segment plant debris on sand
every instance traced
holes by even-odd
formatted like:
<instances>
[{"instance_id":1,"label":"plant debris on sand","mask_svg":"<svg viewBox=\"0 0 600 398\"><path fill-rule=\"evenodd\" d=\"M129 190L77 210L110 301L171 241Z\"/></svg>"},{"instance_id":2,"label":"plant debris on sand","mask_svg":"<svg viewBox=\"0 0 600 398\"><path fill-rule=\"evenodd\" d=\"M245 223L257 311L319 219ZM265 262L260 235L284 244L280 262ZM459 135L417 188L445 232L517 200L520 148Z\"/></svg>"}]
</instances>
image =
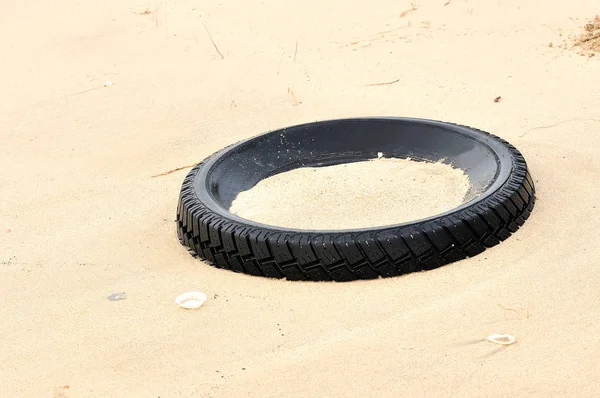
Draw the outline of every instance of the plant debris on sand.
<instances>
[{"instance_id":1,"label":"plant debris on sand","mask_svg":"<svg viewBox=\"0 0 600 398\"><path fill-rule=\"evenodd\" d=\"M579 46L585 50L596 52L600 52L600 16L597 15L591 22L586 24L584 28L585 32L576 40L576 45Z\"/></svg>"}]
</instances>

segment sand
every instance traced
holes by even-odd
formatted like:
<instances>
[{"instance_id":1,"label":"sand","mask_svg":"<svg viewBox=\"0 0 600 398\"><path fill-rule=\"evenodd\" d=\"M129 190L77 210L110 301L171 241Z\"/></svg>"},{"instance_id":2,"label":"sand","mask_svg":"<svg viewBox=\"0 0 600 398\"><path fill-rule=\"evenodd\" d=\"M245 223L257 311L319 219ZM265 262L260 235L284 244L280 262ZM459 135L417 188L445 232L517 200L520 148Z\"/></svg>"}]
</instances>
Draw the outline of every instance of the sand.
<instances>
[{"instance_id":1,"label":"sand","mask_svg":"<svg viewBox=\"0 0 600 398\"><path fill-rule=\"evenodd\" d=\"M571 41L598 12L597 0L532 1L417 0L417 9L401 17L411 1L353 2L197 1L108 0L101 2L23 0L3 3L0 26L2 64L0 104L0 397L154 397L499 396L597 396L600 392L599 284L600 174L599 57L581 57ZM390 279L341 284L274 281L219 270L192 258L176 239L174 220L179 190L188 168L156 178L150 177L198 162L228 144L279 127L321 119L379 115L423 117L466 124L500 135L522 150L534 175L539 199L529 221L513 237L480 255L432 271ZM198 310L183 310L173 300L186 291L203 291L209 298ZM485 341L489 334L513 334L517 343L504 348ZM108 301L108 294L126 291L126 300ZM567 40L567 49L547 45ZM218 55L204 25L224 57Z\"/></svg>"},{"instance_id":2,"label":"sand","mask_svg":"<svg viewBox=\"0 0 600 398\"><path fill-rule=\"evenodd\" d=\"M421 219L448 211L462 204L470 187L468 178L463 171L442 163L420 162L404 159L382 158L367 161L316 168L306 167L284 172L263 180L249 190L240 193L233 202L230 211L246 219L270 225L299 229L316 230L332 230L374 227L401 223Z\"/></svg>"}]
</instances>

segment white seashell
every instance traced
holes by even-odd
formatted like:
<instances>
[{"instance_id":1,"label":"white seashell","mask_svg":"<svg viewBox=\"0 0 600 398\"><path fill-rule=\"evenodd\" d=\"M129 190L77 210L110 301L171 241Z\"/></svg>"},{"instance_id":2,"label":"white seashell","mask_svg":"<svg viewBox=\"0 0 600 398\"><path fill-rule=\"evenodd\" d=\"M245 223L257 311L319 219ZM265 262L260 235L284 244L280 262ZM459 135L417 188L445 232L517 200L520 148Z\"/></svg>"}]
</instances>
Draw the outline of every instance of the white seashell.
<instances>
[{"instance_id":1,"label":"white seashell","mask_svg":"<svg viewBox=\"0 0 600 398\"><path fill-rule=\"evenodd\" d=\"M107 87L111 86L113 84L111 80L107 80L104 82L104 86Z\"/></svg>"},{"instance_id":2,"label":"white seashell","mask_svg":"<svg viewBox=\"0 0 600 398\"><path fill-rule=\"evenodd\" d=\"M509 345L513 344L516 340L515 337L509 334L493 334L488 337L487 340L493 343L503 345Z\"/></svg>"},{"instance_id":3,"label":"white seashell","mask_svg":"<svg viewBox=\"0 0 600 398\"><path fill-rule=\"evenodd\" d=\"M117 293L113 293L107 296L107 299L110 301L116 301L125 300L127 296L128 295L124 292L115 292Z\"/></svg>"},{"instance_id":4,"label":"white seashell","mask_svg":"<svg viewBox=\"0 0 600 398\"><path fill-rule=\"evenodd\" d=\"M205 302L207 298L206 294L199 292L187 292L180 295L176 298L175 302L182 307L188 309L195 309L200 307Z\"/></svg>"},{"instance_id":5,"label":"white seashell","mask_svg":"<svg viewBox=\"0 0 600 398\"><path fill-rule=\"evenodd\" d=\"M383 153L382 152L378 152L377 155L378 158L382 158L383 157Z\"/></svg>"}]
</instances>

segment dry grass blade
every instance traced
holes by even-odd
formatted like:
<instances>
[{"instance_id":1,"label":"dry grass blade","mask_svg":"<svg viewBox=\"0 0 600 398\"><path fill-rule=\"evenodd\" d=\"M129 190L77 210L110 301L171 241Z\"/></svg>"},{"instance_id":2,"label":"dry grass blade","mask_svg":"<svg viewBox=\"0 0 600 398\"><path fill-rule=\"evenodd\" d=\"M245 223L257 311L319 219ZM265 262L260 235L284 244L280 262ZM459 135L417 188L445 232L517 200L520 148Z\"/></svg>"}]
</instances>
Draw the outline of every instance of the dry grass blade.
<instances>
[{"instance_id":1,"label":"dry grass blade","mask_svg":"<svg viewBox=\"0 0 600 398\"><path fill-rule=\"evenodd\" d=\"M415 11L417 10L417 6L416 1L412 1L414 2L411 2L411 8L404 11L400 14L401 19L403 17L404 17L411 12Z\"/></svg>"},{"instance_id":2,"label":"dry grass blade","mask_svg":"<svg viewBox=\"0 0 600 398\"><path fill-rule=\"evenodd\" d=\"M214 47L216 51L223 60L224 58L224 57L222 53L221 53L214 40L206 25L206 24L203 23L203 25Z\"/></svg>"},{"instance_id":3,"label":"dry grass blade","mask_svg":"<svg viewBox=\"0 0 600 398\"><path fill-rule=\"evenodd\" d=\"M529 129L519 136L519 137L523 137L528 133L532 131L543 129L547 129L551 128L556 127L563 124L578 121L585 121L600 122L600 119L588 118L572 118L574 119L569 119L565 120L549 125L542 126L536 127Z\"/></svg>"},{"instance_id":4,"label":"dry grass blade","mask_svg":"<svg viewBox=\"0 0 600 398\"><path fill-rule=\"evenodd\" d=\"M364 85L367 87L374 86L378 86L389 85L394 84L400 81L400 79L397 79L389 82L373 83Z\"/></svg>"},{"instance_id":5,"label":"dry grass blade","mask_svg":"<svg viewBox=\"0 0 600 398\"><path fill-rule=\"evenodd\" d=\"M295 49L293 59L294 64L296 62L296 58L298 49L298 41L296 41Z\"/></svg>"},{"instance_id":6,"label":"dry grass blade","mask_svg":"<svg viewBox=\"0 0 600 398\"><path fill-rule=\"evenodd\" d=\"M189 165L183 166L164 172L156 175L152 175L151 178L159 177L161 176L165 176L176 172L181 170L190 168L195 166L197 164L193 164Z\"/></svg>"},{"instance_id":7,"label":"dry grass blade","mask_svg":"<svg viewBox=\"0 0 600 398\"><path fill-rule=\"evenodd\" d=\"M292 105L295 106L302 104L302 101L299 101L293 91L289 86L288 89L288 93L290 96L292 100Z\"/></svg>"}]
</instances>

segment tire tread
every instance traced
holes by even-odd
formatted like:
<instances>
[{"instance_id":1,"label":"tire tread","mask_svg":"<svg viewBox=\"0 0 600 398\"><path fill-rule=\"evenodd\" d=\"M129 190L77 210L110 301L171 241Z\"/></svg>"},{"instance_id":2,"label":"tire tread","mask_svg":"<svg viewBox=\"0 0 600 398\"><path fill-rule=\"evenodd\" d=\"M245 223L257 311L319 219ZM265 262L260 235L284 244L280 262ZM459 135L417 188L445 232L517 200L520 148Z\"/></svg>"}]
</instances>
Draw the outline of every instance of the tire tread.
<instances>
[{"instance_id":1,"label":"tire tread","mask_svg":"<svg viewBox=\"0 0 600 398\"><path fill-rule=\"evenodd\" d=\"M422 270L429 270L476 255L508 238L519 229L530 215L535 203L535 187L523 156L511 145L502 139L495 137L507 147L512 155L513 169L507 181L496 192L464 209L430 221L402 227L386 227L370 232L353 233L337 232L319 234L311 233L283 232L276 229L256 229L218 215L201 203L195 192L194 181L204 162L195 166L184 179L177 208L177 237L195 255L217 267L252 275L293 280L332 281L346 281L396 276ZM491 134L473 129L487 135Z\"/></svg>"}]
</instances>

